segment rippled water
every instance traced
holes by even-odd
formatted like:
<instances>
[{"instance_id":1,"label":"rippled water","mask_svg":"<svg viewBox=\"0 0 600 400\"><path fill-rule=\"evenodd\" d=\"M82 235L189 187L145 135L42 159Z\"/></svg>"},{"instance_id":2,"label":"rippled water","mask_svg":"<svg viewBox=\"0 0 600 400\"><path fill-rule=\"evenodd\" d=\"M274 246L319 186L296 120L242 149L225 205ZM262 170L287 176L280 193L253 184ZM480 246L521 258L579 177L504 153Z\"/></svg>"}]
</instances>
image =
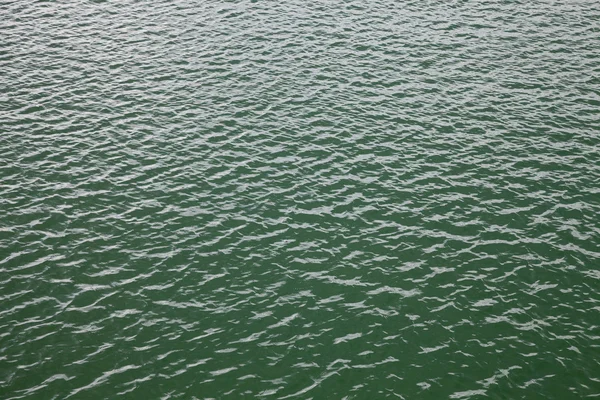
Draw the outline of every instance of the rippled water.
<instances>
[{"instance_id":1,"label":"rippled water","mask_svg":"<svg viewBox=\"0 0 600 400\"><path fill-rule=\"evenodd\" d=\"M576 399L600 396L600 3L593 1L300 1L48 2L19 0L0 4L0 398L13 399L213 398L414 399Z\"/></svg>"}]
</instances>

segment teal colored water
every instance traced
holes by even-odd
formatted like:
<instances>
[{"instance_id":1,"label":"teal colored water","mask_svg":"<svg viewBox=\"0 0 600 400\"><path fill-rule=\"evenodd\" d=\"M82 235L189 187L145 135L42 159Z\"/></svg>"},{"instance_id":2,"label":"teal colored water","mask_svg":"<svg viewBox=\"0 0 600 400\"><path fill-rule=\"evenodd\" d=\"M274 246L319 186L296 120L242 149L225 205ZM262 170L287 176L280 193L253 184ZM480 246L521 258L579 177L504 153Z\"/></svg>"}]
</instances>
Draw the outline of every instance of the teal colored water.
<instances>
[{"instance_id":1,"label":"teal colored water","mask_svg":"<svg viewBox=\"0 0 600 400\"><path fill-rule=\"evenodd\" d=\"M600 397L600 2L594 1L245 1L87 1L51 2L17 0L0 3L0 398L5 399L578 399Z\"/></svg>"}]
</instances>

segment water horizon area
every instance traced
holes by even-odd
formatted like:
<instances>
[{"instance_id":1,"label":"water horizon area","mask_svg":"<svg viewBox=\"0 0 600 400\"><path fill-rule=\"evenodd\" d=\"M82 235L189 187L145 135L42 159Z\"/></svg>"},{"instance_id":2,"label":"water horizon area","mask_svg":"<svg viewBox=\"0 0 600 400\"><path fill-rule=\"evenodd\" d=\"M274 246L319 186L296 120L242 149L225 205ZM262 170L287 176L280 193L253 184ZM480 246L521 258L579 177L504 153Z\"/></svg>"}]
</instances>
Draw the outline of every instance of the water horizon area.
<instances>
[{"instance_id":1,"label":"water horizon area","mask_svg":"<svg viewBox=\"0 0 600 400\"><path fill-rule=\"evenodd\" d=\"M598 1L445 1L381 0L255 1L15 1L0 4L0 400L126 399L419 399L591 399L600 397L600 5Z\"/></svg>"}]
</instances>

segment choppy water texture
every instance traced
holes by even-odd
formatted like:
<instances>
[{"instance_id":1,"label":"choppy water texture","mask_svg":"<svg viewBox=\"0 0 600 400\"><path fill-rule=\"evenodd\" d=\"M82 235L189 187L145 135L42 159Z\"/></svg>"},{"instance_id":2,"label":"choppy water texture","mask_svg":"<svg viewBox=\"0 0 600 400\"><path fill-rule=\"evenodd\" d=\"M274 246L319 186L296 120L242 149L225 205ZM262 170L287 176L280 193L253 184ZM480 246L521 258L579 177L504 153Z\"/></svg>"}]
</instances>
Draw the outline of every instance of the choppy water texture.
<instances>
[{"instance_id":1,"label":"choppy water texture","mask_svg":"<svg viewBox=\"0 0 600 400\"><path fill-rule=\"evenodd\" d=\"M600 4L596 1L177 1L173 2L95 1L44 2L19 0L0 4L0 398L7 399L263 399L578 399L600 396Z\"/></svg>"}]
</instances>

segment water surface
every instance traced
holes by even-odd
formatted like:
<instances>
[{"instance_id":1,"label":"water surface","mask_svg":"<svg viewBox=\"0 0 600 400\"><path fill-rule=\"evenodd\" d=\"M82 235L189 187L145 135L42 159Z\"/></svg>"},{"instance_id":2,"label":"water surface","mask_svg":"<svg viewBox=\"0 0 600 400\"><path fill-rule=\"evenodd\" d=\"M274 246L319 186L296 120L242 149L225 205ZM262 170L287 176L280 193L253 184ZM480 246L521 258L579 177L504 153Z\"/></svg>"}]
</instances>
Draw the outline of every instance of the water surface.
<instances>
[{"instance_id":1,"label":"water surface","mask_svg":"<svg viewBox=\"0 0 600 400\"><path fill-rule=\"evenodd\" d=\"M595 1L270 1L48 2L19 0L0 4L0 397L6 399L268 399L579 399L600 396L600 4Z\"/></svg>"}]
</instances>

